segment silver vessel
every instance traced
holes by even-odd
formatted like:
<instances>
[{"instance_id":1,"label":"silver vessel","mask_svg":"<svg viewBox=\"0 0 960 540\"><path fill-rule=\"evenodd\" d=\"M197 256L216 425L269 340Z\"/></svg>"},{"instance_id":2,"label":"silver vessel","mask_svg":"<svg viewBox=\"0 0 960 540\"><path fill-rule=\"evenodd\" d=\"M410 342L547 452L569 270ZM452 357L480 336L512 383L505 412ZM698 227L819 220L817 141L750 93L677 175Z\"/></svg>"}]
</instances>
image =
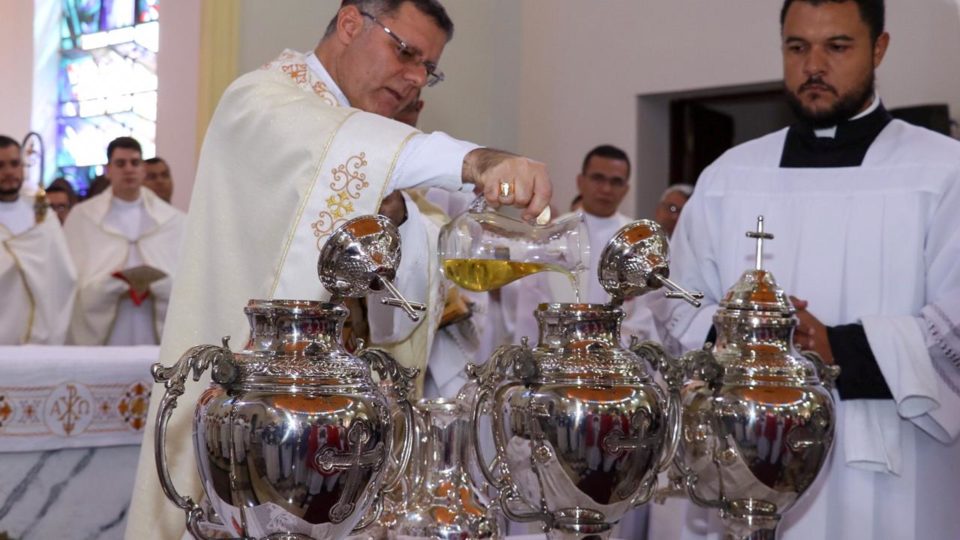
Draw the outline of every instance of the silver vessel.
<instances>
[{"instance_id":1,"label":"silver vessel","mask_svg":"<svg viewBox=\"0 0 960 540\"><path fill-rule=\"evenodd\" d=\"M774 540L781 515L791 508L815 480L830 452L835 430L835 407L830 389L840 370L835 366L826 366L815 353L798 353L793 344L793 334L797 324L794 307L769 271L762 269L762 243L773 236L763 232L763 218L758 219L758 231L746 233L757 240L756 268L746 271L724 297L713 320L717 335L715 347L686 356L681 363L689 379L683 391L683 432L673 471L675 481L697 505L718 509L729 539Z\"/></svg>"},{"instance_id":2,"label":"silver vessel","mask_svg":"<svg viewBox=\"0 0 960 540\"><path fill-rule=\"evenodd\" d=\"M295 300L251 300L244 310L251 326L249 339L242 351L231 352L225 338L222 346L205 345L192 348L172 367L153 366L154 379L167 385L156 423L156 459L164 493L186 513L188 530L198 539L205 539L211 523L244 539L296 540L309 539L338 539L375 521L381 510L383 493L394 489L409 459L413 441L413 411L407 399L416 370L405 370L382 351L367 350L351 356L340 343L347 309L338 303ZM390 283L399 260L399 237L396 228L383 217L366 216L349 221L329 239L318 264L325 285L337 296L363 296L371 289L384 287L394 292L394 302L412 314L417 307L399 296ZM195 380L208 368L214 381L197 402L194 419L194 442L199 472L210 509L178 493L167 472L164 449L165 427L192 370ZM371 367L385 380L391 381L395 396L389 403L372 377ZM390 403L395 403L406 426L403 435L396 433Z\"/></svg>"},{"instance_id":3,"label":"silver vessel","mask_svg":"<svg viewBox=\"0 0 960 540\"><path fill-rule=\"evenodd\" d=\"M606 538L625 513L649 500L655 488L657 473L670 464L680 432L679 372L662 363L668 359L655 343L634 344L632 350L621 346L620 326L624 313L617 305L577 304L541 304L535 312L539 325L539 343L532 349L526 345L501 347L483 366L468 366L468 373L478 387L474 411L475 430L486 413L491 416L496 455L489 466L479 444L475 444L483 474L499 493L497 500L505 515L513 521L541 521L550 539ZM624 227L610 242L601 257L601 282L617 303L637 293L666 287L693 303L697 297L668 280L668 255L666 238L655 223L640 220ZM655 383L643 360L647 359L663 371L672 391L670 397ZM477 440L491 435L478 433Z\"/></svg>"},{"instance_id":4,"label":"silver vessel","mask_svg":"<svg viewBox=\"0 0 960 540\"><path fill-rule=\"evenodd\" d=\"M474 481L470 470L474 457L472 444L473 438L471 410L459 400L432 399L419 401L417 405L417 444L410 466L410 492L391 529L389 538L402 539L470 540L500 538L501 534L496 509L480 487Z\"/></svg>"}]
</instances>

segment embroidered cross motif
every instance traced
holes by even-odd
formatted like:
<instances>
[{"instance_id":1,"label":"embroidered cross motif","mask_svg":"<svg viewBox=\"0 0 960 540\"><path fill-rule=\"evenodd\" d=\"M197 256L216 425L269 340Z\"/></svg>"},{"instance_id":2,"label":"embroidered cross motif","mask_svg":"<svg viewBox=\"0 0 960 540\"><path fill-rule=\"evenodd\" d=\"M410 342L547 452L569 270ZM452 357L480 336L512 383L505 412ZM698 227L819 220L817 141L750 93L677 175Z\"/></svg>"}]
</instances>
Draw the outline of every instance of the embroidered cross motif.
<instances>
[{"instance_id":1,"label":"embroidered cross motif","mask_svg":"<svg viewBox=\"0 0 960 540\"><path fill-rule=\"evenodd\" d=\"M286 64L281 66L282 71L288 75L299 85L303 84L307 82L307 65L303 63L294 63L290 64Z\"/></svg>"},{"instance_id":2,"label":"embroidered cross motif","mask_svg":"<svg viewBox=\"0 0 960 540\"><path fill-rule=\"evenodd\" d=\"M353 212L354 208L351 200L346 192L342 191L334 195L331 195L327 200L327 206L334 218L340 219L349 213Z\"/></svg>"},{"instance_id":3,"label":"embroidered cross motif","mask_svg":"<svg viewBox=\"0 0 960 540\"><path fill-rule=\"evenodd\" d=\"M330 447L325 448L315 456L315 463L321 473L328 473L334 471L346 471L346 479L338 501L329 511L329 515L331 523L340 523L347 519L354 511L356 507L356 500L362 487L364 473L363 469L371 469L371 476L380 470L384 460L385 454L383 442L379 441L373 449L365 452L363 449L372 437L372 430L368 423L357 419L350 427L347 434L348 448L346 453L340 453Z\"/></svg>"}]
</instances>

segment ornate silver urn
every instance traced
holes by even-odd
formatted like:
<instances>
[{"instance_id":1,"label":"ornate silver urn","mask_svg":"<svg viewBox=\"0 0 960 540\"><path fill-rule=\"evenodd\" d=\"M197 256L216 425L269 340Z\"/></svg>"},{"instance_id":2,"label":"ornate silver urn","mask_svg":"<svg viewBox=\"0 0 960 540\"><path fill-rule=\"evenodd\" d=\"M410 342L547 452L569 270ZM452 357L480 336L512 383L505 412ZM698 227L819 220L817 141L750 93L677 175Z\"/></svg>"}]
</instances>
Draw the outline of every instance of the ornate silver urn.
<instances>
[{"instance_id":1,"label":"ornate silver urn","mask_svg":"<svg viewBox=\"0 0 960 540\"><path fill-rule=\"evenodd\" d=\"M373 522L380 513L383 493L394 488L410 456L413 440L413 418L408 396L416 370L406 370L381 351L369 349L352 356L340 342L347 309L338 303L295 300L251 300L244 310L251 326L249 339L242 351L230 352L226 337L222 346L204 345L189 349L173 367L153 366L154 379L167 384L156 423L156 459L164 493L187 514L187 528L197 539L206 539L210 522L244 539L298 540L305 539L338 539ZM319 269L333 295L360 296L389 282L399 261L399 236L395 227L383 217L366 216L349 221L331 236L321 254ZM191 370L195 379L209 367L213 382L195 405L194 442L199 472L210 509L205 508L178 493L167 472L164 449L165 429ZM371 366L383 380L390 380L397 395L390 401L397 404L407 425L403 437L395 432L390 405L372 377ZM395 303L411 308L411 304L399 297Z\"/></svg>"},{"instance_id":2,"label":"ornate silver urn","mask_svg":"<svg viewBox=\"0 0 960 540\"><path fill-rule=\"evenodd\" d=\"M500 538L501 534L496 509L483 491L474 481L470 469L474 462L472 418L472 410L461 400L431 399L419 401L415 409L417 418L417 442L409 471L409 494L397 515L388 537L396 539L474 540Z\"/></svg>"},{"instance_id":3,"label":"ornate silver urn","mask_svg":"<svg viewBox=\"0 0 960 540\"><path fill-rule=\"evenodd\" d=\"M468 366L468 372L478 388L473 414L475 430L487 413L491 417L496 456L488 466L479 443L474 445L483 474L499 493L497 500L507 518L515 521L541 521L550 539L607 538L613 526L631 509L648 501L655 489L657 473L669 466L680 432L680 380L674 370L663 370L672 391L669 398L651 376L643 360L650 360L661 370L666 357L655 344L634 345L629 349L621 346L620 325L625 314L615 303L633 294L666 286L695 303L695 297L669 281L667 241L657 224L640 220L624 227L609 243L601 258L600 281L616 300L614 305L584 304L541 304L534 313L539 323L539 343L532 349L526 345L502 347L482 366ZM477 441L490 434L476 434Z\"/></svg>"},{"instance_id":4,"label":"ornate silver urn","mask_svg":"<svg viewBox=\"0 0 960 540\"><path fill-rule=\"evenodd\" d=\"M793 345L793 334L797 324L795 309L770 272L762 269L762 243L773 236L763 232L763 216L758 219L758 231L746 233L757 240L756 268L747 271L725 295L713 319L717 335L715 346L687 355L680 361L688 379L683 391L683 433L671 475L696 505L719 509L728 539L774 540L781 515L789 510L814 482L832 447L835 425L835 405L829 389L839 373L838 367L825 365L815 353L798 353Z\"/></svg>"}]
</instances>

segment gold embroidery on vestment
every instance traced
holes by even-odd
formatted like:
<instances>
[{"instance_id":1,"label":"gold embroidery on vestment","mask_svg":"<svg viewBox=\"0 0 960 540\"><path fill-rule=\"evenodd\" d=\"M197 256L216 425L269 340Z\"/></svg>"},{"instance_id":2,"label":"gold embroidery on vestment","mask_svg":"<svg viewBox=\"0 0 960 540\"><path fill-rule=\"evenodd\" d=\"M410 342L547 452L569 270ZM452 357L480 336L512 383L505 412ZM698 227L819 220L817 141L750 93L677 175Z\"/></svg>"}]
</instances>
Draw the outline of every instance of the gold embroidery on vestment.
<instances>
[{"instance_id":1,"label":"gold embroidery on vestment","mask_svg":"<svg viewBox=\"0 0 960 540\"><path fill-rule=\"evenodd\" d=\"M339 103L333 94L323 82L318 81L313 83L312 88L313 92L325 103L330 106L338 107Z\"/></svg>"},{"instance_id":2,"label":"gold embroidery on vestment","mask_svg":"<svg viewBox=\"0 0 960 540\"><path fill-rule=\"evenodd\" d=\"M303 63L293 63L289 64L285 64L281 66L282 71L288 75L295 82L299 85L307 82L307 65Z\"/></svg>"},{"instance_id":3,"label":"gold embroidery on vestment","mask_svg":"<svg viewBox=\"0 0 960 540\"><path fill-rule=\"evenodd\" d=\"M331 170L334 179L329 183L333 193L326 201L327 210L320 212L317 220L312 225L317 242L317 249L321 249L327 235L331 233L334 228L347 220L354 211L353 201L360 198L363 192L369 185L366 173L362 171L368 164L365 151L351 157L346 162Z\"/></svg>"}]
</instances>

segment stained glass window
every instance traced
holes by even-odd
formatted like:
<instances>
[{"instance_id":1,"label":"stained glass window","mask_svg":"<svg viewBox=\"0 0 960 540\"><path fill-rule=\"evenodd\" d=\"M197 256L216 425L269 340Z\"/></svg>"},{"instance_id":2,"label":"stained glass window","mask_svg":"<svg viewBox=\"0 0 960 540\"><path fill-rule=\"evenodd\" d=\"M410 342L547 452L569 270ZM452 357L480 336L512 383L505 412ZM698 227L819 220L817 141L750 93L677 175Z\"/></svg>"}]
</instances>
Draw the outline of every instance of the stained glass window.
<instances>
[{"instance_id":1,"label":"stained glass window","mask_svg":"<svg viewBox=\"0 0 960 540\"><path fill-rule=\"evenodd\" d=\"M57 148L57 165L59 174L67 178L83 193L106 164L106 149L109 142L118 136L132 136L142 144L144 159L155 155L157 84L156 56L158 51L159 23L159 0L63 0L58 90L59 102Z\"/></svg>"}]
</instances>

